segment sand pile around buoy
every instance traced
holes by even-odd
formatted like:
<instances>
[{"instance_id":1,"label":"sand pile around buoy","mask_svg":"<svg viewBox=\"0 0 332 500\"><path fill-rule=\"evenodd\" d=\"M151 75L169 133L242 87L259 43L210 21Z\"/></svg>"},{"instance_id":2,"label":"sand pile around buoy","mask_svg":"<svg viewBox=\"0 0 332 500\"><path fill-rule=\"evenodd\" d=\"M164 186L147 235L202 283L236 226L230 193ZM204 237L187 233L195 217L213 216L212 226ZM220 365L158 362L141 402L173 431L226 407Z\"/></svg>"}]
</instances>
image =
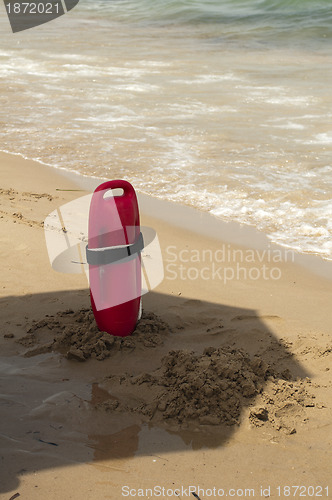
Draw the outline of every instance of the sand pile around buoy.
<instances>
[{"instance_id":1,"label":"sand pile around buoy","mask_svg":"<svg viewBox=\"0 0 332 500\"><path fill-rule=\"evenodd\" d=\"M168 325L153 313L143 312L142 317L139 321L135 330L130 337L115 337L107 333L99 331L92 312L89 308L83 308L75 312L71 309L58 313L54 316L48 316L39 321L27 326L27 335L21 338L18 342L29 349L23 354L27 357L53 351L60 352L68 358L80 361L85 361L90 358L94 358L100 361L105 359L120 350L133 350L139 346L153 348L163 344L165 336L169 333Z\"/></svg>"}]
</instances>

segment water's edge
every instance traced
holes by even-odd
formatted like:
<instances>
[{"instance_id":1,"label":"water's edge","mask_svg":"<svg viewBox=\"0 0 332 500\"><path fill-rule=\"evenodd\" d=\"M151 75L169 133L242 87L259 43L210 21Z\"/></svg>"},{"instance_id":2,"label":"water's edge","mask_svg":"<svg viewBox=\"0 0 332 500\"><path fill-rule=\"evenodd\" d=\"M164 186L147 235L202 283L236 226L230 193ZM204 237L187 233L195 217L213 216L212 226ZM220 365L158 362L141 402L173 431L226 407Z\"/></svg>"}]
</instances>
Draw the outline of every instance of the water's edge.
<instances>
[{"instance_id":1,"label":"water's edge","mask_svg":"<svg viewBox=\"0 0 332 500\"><path fill-rule=\"evenodd\" d=\"M226 222L207 212L171 201L163 200L141 193L137 191L139 206L142 214L167 223L167 224L193 232L204 237L211 238L227 244L232 244L256 250L268 250L272 252L277 250L282 254L292 251L292 262L325 279L332 280L332 260L323 259L320 255L301 253L297 251L272 242L266 234L249 225L241 224L235 221ZM56 172L73 182L79 188L92 193L96 187L108 179L89 176L44 164L44 167ZM154 228L157 232L159 228Z\"/></svg>"}]
</instances>

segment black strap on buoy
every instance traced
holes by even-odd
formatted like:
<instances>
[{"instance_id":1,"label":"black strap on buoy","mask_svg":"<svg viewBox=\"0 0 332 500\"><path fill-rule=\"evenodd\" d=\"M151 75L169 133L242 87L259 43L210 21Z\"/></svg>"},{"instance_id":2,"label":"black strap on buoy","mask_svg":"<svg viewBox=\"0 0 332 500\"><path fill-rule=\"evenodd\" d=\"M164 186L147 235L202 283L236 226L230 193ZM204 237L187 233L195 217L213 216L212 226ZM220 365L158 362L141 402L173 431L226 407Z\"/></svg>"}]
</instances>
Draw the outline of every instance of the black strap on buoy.
<instances>
[{"instance_id":1,"label":"black strap on buoy","mask_svg":"<svg viewBox=\"0 0 332 500\"><path fill-rule=\"evenodd\" d=\"M102 248L90 249L86 245L86 253L87 263L90 265L107 265L126 258L135 254L139 254L144 247L144 241L141 231L136 241L132 244L127 246L119 247L110 247Z\"/></svg>"}]
</instances>

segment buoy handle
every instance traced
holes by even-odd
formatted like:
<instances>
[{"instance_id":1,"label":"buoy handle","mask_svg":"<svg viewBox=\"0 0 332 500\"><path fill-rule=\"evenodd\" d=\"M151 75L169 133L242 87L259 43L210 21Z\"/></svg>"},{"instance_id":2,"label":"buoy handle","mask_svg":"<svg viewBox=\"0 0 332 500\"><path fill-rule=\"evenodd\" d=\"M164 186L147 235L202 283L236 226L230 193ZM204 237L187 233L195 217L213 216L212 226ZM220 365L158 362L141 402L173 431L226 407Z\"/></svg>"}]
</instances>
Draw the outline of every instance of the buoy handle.
<instances>
[{"instance_id":1,"label":"buoy handle","mask_svg":"<svg viewBox=\"0 0 332 500\"><path fill-rule=\"evenodd\" d=\"M103 183L96 188L95 192L111 190L118 189L123 189L124 192L123 195L134 195L135 193L133 186L128 182L124 180L118 179L120 180L113 180L107 181Z\"/></svg>"}]
</instances>

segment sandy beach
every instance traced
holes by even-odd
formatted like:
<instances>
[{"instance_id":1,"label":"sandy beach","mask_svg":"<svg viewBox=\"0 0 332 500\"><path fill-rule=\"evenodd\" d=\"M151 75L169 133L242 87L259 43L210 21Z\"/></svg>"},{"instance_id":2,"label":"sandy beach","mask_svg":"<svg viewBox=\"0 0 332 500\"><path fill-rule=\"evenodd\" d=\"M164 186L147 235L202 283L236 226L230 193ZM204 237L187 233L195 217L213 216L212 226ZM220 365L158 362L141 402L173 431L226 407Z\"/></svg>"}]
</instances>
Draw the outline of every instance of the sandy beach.
<instances>
[{"instance_id":1,"label":"sandy beach","mask_svg":"<svg viewBox=\"0 0 332 500\"><path fill-rule=\"evenodd\" d=\"M2 278L1 287L1 396L1 454L0 499L52 499L187 498L218 498L222 496L272 498L331 495L331 430L332 404L331 381L331 264L322 261L324 272L314 273L316 259L293 256L276 246L265 247L257 241L242 245L241 234L247 230L237 225L237 235L222 239L226 231L214 232L216 220L211 217L200 223L187 211L188 220L174 224L167 212L160 216L163 205L141 197L141 223L157 231L164 262L164 281L143 297L143 316L132 336L124 339L114 338L98 332L90 307L88 283L85 274L59 274L51 268L45 243L43 221L50 212L87 192L52 168L2 152L0 156L1 182L0 201ZM174 203L169 213L177 213Z\"/></svg>"}]
</instances>

